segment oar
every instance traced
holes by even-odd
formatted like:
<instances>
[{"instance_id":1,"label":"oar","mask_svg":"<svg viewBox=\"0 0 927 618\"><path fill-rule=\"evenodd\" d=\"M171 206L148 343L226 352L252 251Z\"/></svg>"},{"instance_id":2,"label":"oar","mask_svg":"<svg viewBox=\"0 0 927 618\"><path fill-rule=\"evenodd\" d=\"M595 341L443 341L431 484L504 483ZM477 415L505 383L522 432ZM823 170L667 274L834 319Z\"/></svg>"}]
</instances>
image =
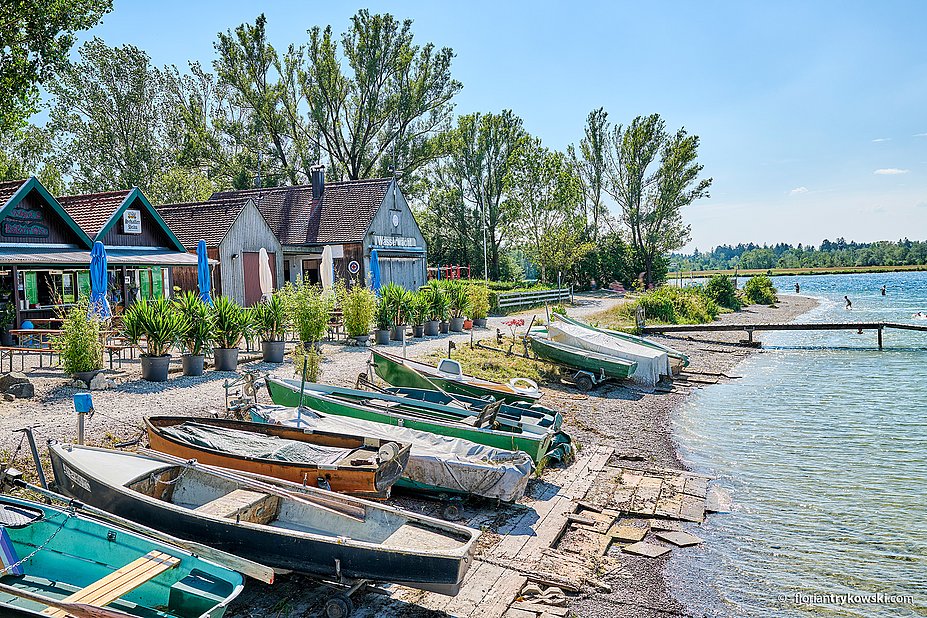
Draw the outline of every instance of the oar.
<instances>
[{"instance_id":1,"label":"oar","mask_svg":"<svg viewBox=\"0 0 927 618\"><path fill-rule=\"evenodd\" d=\"M118 610L94 606L82 603L72 603L59 600L4 584L0 584L0 591L55 609L64 611L75 618L132 618L130 614Z\"/></svg>"},{"instance_id":2,"label":"oar","mask_svg":"<svg viewBox=\"0 0 927 618\"><path fill-rule=\"evenodd\" d=\"M52 491L33 485L21 480L17 480L12 483L22 488L28 489L54 500L68 505L82 512L162 542L176 546L200 557L268 584L274 583L274 572L272 568L233 554L202 544L177 538L92 506L79 501L73 500Z\"/></svg>"},{"instance_id":3,"label":"oar","mask_svg":"<svg viewBox=\"0 0 927 618\"><path fill-rule=\"evenodd\" d=\"M303 405L303 401L306 379L306 375L308 364L308 357L304 357L304 364L302 373L301 377L300 394L297 409L297 428L301 420L301 410Z\"/></svg>"}]
</instances>

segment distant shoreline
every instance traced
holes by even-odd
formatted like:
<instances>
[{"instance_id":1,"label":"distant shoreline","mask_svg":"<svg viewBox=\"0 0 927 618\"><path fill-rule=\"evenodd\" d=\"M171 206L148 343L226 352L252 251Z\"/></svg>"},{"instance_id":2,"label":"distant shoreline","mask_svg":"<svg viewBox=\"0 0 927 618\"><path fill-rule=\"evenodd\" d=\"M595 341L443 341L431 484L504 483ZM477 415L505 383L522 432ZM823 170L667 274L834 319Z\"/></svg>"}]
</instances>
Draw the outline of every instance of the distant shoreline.
<instances>
[{"instance_id":1,"label":"distant shoreline","mask_svg":"<svg viewBox=\"0 0 927 618\"><path fill-rule=\"evenodd\" d=\"M686 271L671 271L668 275L668 279L672 280L678 277L687 278L708 278L719 274L731 276L752 276L757 275L780 276L805 276L827 274L855 274L878 273L911 272L918 272L927 271L927 265L905 265L903 266L883 266L792 268L755 269Z\"/></svg>"}]
</instances>

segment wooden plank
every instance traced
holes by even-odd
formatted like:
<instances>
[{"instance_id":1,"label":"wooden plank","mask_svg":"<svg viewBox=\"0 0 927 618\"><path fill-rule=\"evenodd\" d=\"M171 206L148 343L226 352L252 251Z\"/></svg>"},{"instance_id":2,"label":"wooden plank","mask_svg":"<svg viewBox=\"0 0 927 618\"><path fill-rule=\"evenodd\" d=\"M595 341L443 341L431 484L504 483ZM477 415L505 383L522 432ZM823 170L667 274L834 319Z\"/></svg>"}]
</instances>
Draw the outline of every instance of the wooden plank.
<instances>
[{"instance_id":1,"label":"wooden plank","mask_svg":"<svg viewBox=\"0 0 927 618\"><path fill-rule=\"evenodd\" d=\"M237 489L229 493L196 508L197 512L219 517L262 524L268 524L276 515L279 503L279 497L260 492L243 489Z\"/></svg>"},{"instance_id":2,"label":"wooden plank","mask_svg":"<svg viewBox=\"0 0 927 618\"><path fill-rule=\"evenodd\" d=\"M682 506L684 494L674 491L667 492L662 491L654 510L654 516L678 519Z\"/></svg>"},{"instance_id":3,"label":"wooden plank","mask_svg":"<svg viewBox=\"0 0 927 618\"><path fill-rule=\"evenodd\" d=\"M641 541L646 535L648 531L647 527L632 525L628 523L620 522L612 526L612 528L608 531L608 535L617 541L631 543Z\"/></svg>"},{"instance_id":4,"label":"wooden plank","mask_svg":"<svg viewBox=\"0 0 927 618\"><path fill-rule=\"evenodd\" d=\"M567 515L567 521L577 524L581 524L586 526L593 527L599 522L591 517L586 517L580 514L572 513Z\"/></svg>"},{"instance_id":5,"label":"wooden plank","mask_svg":"<svg viewBox=\"0 0 927 618\"><path fill-rule=\"evenodd\" d=\"M644 477L639 483L629 511L636 514L653 515L663 484L663 479L655 477Z\"/></svg>"},{"instance_id":6,"label":"wooden plank","mask_svg":"<svg viewBox=\"0 0 927 618\"><path fill-rule=\"evenodd\" d=\"M683 495L682 505L680 511L679 518L686 521L701 522L704 520L705 508L705 502L704 498L700 498L688 495Z\"/></svg>"},{"instance_id":7,"label":"wooden plank","mask_svg":"<svg viewBox=\"0 0 927 618\"><path fill-rule=\"evenodd\" d=\"M692 476L686 478L684 493L703 498L707 497L708 486L708 480L704 478L690 477Z\"/></svg>"},{"instance_id":8,"label":"wooden plank","mask_svg":"<svg viewBox=\"0 0 927 618\"><path fill-rule=\"evenodd\" d=\"M651 522L650 526L651 530L658 531L683 531L682 524L680 521L672 520L664 520L656 519Z\"/></svg>"},{"instance_id":9,"label":"wooden plank","mask_svg":"<svg viewBox=\"0 0 927 618\"><path fill-rule=\"evenodd\" d=\"M621 550L625 553L653 558L664 554L672 550L669 547L641 541L625 547Z\"/></svg>"},{"instance_id":10,"label":"wooden plank","mask_svg":"<svg viewBox=\"0 0 927 618\"><path fill-rule=\"evenodd\" d=\"M682 531L664 531L660 532L656 532L655 536L660 539L668 542L680 547L686 547L696 545L702 543L702 539L692 534Z\"/></svg>"},{"instance_id":11,"label":"wooden plank","mask_svg":"<svg viewBox=\"0 0 927 618\"><path fill-rule=\"evenodd\" d=\"M570 611L568 607L562 607L547 605L539 602L521 601L517 601L511 605L512 609L518 609L538 613L542 613L546 612L555 616L566 616Z\"/></svg>"}]
</instances>

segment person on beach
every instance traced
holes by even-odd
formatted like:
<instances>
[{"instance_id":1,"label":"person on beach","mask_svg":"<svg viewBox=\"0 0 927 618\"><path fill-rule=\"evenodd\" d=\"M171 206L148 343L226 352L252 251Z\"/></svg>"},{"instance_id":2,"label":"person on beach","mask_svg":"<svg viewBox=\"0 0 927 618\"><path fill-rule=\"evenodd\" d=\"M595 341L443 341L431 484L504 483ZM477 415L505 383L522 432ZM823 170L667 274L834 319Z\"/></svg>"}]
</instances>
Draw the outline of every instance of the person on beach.
<instances>
[{"instance_id":1,"label":"person on beach","mask_svg":"<svg viewBox=\"0 0 927 618\"><path fill-rule=\"evenodd\" d=\"M796 282L795 285L795 292L796 294L800 293L800 286L798 282Z\"/></svg>"},{"instance_id":2,"label":"person on beach","mask_svg":"<svg viewBox=\"0 0 927 618\"><path fill-rule=\"evenodd\" d=\"M881 294L882 296L886 296L886 285L883 285L881 288Z\"/></svg>"},{"instance_id":3,"label":"person on beach","mask_svg":"<svg viewBox=\"0 0 927 618\"><path fill-rule=\"evenodd\" d=\"M845 309L847 310L851 310L852 308L852 303L850 299L849 299L847 295L845 295L845 303L846 301Z\"/></svg>"}]
</instances>

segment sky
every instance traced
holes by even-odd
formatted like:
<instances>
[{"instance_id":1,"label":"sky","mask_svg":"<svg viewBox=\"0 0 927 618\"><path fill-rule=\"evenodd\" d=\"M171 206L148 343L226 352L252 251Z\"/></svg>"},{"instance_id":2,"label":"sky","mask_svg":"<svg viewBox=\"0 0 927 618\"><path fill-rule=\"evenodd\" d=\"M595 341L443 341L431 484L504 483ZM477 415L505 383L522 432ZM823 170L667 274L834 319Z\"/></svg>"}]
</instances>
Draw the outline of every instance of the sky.
<instances>
[{"instance_id":1,"label":"sky","mask_svg":"<svg viewBox=\"0 0 927 618\"><path fill-rule=\"evenodd\" d=\"M704 175L713 179L709 197L684 208L684 219L692 228L687 250L741 242L811 244L840 237L861 242L927 238L927 58L923 48L927 4L918 0L779 2L486 2L317 2L175 1L115 0L114 10L80 40L98 36L111 45L131 43L147 51L155 65L213 62L215 35L266 13L268 38L278 50L306 42L309 27L331 25L337 34L347 29L350 18L360 7L413 20L415 42L451 47L456 54L451 73L465 86L455 99L455 113L513 111L524 119L526 129L553 149L580 141L587 112L604 106L612 123L628 123L637 115L659 113L672 131L680 127L699 136Z\"/></svg>"}]
</instances>

